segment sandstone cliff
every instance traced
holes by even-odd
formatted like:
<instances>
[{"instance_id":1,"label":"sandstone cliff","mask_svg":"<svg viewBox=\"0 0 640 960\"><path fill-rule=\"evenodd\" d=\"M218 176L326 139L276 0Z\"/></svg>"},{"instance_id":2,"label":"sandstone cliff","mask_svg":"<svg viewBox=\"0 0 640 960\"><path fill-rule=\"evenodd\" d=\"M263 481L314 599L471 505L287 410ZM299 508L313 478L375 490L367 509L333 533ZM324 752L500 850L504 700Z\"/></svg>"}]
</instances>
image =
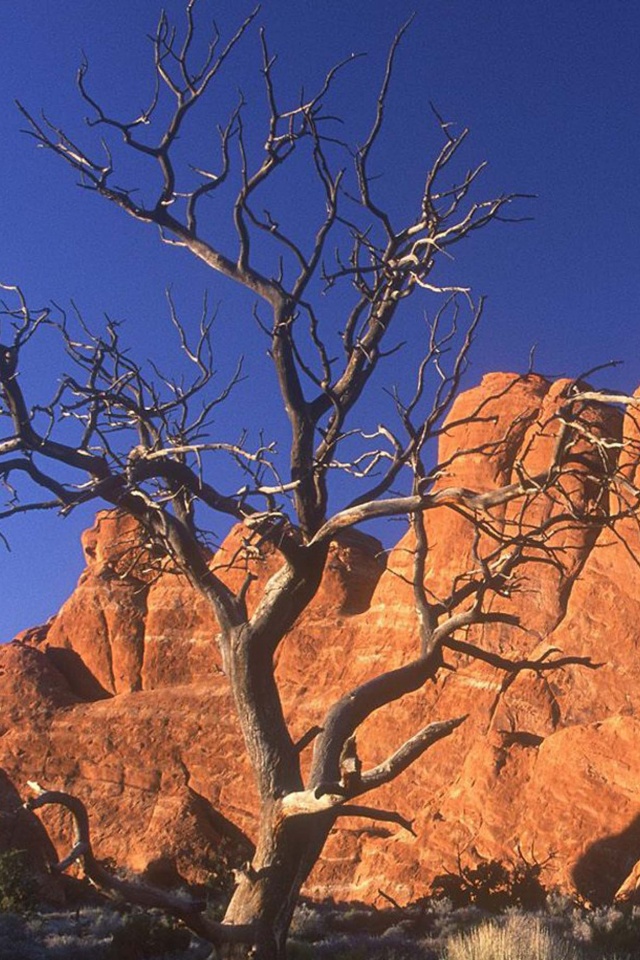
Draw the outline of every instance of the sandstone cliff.
<instances>
[{"instance_id":1,"label":"sandstone cliff","mask_svg":"<svg viewBox=\"0 0 640 960\"><path fill-rule=\"evenodd\" d=\"M378 762L424 722L469 713L466 723L387 788L379 801L415 820L416 837L387 824L342 820L307 886L312 895L375 900L380 887L402 901L425 894L434 875L480 858L547 860L544 879L598 901L612 897L623 883L632 894L640 851L640 760L632 747L640 730L640 665L638 657L640 529L630 518L596 535L569 522L553 534L554 565L533 556L513 596L500 601L519 614L524 629L485 625L481 640L486 649L535 656L552 646L602 664L597 670L575 667L539 676L523 672L510 684L492 667L460 659L443 680L369 718L358 741L365 764ZM87 565L75 591L52 621L0 647L0 692L4 707L0 730L0 759L4 788L0 793L0 828L13 822L16 794L30 778L80 795L91 810L97 854L139 871L162 862L190 879L202 880L223 836L253 835L253 789L215 643L216 627L207 609L181 576L152 569L140 531L127 517L102 513L83 541ZM417 637L411 590L405 579L413 546L409 533L382 563L376 540L353 533L333 545L321 590L278 654L279 679L294 738L319 721L329 703L356 682L414 655ZM563 388L539 377L493 374L458 399L441 442L441 461L456 453L443 482L480 489L544 467L556 437L546 426ZM429 514L429 587L435 595L472 564L473 530L461 516L444 508ZM243 531L235 528L210 562L232 583L240 583L246 573L233 562ZM592 430L615 439L621 434L621 415L598 405L592 412ZM275 550L253 565L252 596L280 564ZM635 483L633 449L640 435L632 417L624 423L628 479ZM55 843L64 850L64 821L51 814L47 823ZM589 498L588 465L572 479ZM561 507L543 498L533 509L546 516Z\"/></svg>"}]
</instances>

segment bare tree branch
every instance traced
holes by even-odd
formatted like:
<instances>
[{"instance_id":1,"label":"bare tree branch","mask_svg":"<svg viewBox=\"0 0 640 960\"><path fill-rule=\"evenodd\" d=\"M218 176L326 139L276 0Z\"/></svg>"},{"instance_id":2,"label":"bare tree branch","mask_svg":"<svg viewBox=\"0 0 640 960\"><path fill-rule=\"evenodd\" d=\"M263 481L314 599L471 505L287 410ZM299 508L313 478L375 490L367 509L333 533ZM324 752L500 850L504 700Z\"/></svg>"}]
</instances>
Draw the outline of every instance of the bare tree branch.
<instances>
[{"instance_id":1,"label":"bare tree branch","mask_svg":"<svg viewBox=\"0 0 640 960\"><path fill-rule=\"evenodd\" d=\"M428 725L408 740L392 755L382 763L362 774L359 793L367 792L393 780L435 743L448 736L467 719L466 715L451 720L432 723Z\"/></svg>"},{"instance_id":2,"label":"bare tree branch","mask_svg":"<svg viewBox=\"0 0 640 960\"><path fill-rule=\"evenodd\" d=\"M74 825L74 845L68 856L53 867L54 872L63 872L77 860L81 860L87 877L101 889L115 892L130 902L141 906L158 908L179 919L199 935L213 943L251 943L255 932L250 925L238 926L215 922L204 916L205 902L174 894L146 884L121 879L110 872L94 856L90 835L89 820L85 805L80 799L62 791L53 791L45 789L35 782L28 783L35 796L24 803L26 810L34 811L50 805L62 806L70 812Z\"/></svg>"},{"instance_id":3,"label":"bare tree branch","mask_svg":"<svg viewBox=\"0 0 640 960\"><path fill-rule=\"evenodd\" d=\"M351 817L358 817L385 822L395 823L401 826L415 837L417 835L413 827L413 821L409 820L398 813L394 811L382 810L378 808L352 804L345 804L338 808L336 812L338 817L346 816Z\"/></svg>"}]
</instances>

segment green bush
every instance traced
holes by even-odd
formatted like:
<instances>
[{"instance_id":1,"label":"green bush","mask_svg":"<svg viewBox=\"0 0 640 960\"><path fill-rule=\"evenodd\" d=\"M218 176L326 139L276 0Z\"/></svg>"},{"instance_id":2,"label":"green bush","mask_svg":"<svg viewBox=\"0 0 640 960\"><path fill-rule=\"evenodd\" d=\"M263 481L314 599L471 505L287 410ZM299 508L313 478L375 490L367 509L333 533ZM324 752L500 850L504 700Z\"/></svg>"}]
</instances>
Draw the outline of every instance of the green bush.
<instances>
[{"instance_id":1,"label":"green bush","mask_svg":"<svg viewBox=\"0 0 640 960\"><path fill-rule=\"evenodd\" d=\"M151 914L135 912L129 915L122 927L113 934L108 960L143 960L186 950L189 946L192 937L189 931L166 918Z\"/></svg>"},{"instance_id":2,"label":"green bush","mask_svg":"<svg viewBox=\"0 0 640 960\"><path fill-rule=\"evenodd\" d=\"M34 908L37 900L38 886L28 862L26 850L11 849L0 852L0 913L24 913Z\"/></svg>"}]
</instances>

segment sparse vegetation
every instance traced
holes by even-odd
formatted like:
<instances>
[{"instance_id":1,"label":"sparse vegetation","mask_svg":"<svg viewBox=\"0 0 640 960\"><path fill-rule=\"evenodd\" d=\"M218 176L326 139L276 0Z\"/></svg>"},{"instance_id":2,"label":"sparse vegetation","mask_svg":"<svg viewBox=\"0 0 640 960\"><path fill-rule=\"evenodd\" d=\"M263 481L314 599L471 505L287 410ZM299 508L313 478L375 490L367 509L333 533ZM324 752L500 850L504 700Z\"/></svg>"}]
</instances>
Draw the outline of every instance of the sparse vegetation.
<instances>
[{"instance_id":1,"label":"sparse vegetation","mask_svg":"<svg viewBox=\"0 0 640 960\"><path fill-rule=\"evenodd\" d=\"M587 911L574 907L572 914L572 936L578 941L590 946L595 956L614 953L619 957L636 957L640 955L640 908L629 905L615 905L602 907Z\"/></svg>"},{"instance_id":2,"label":"sparse vegetation","mask_svg":"<svg viewBox=\"0 0 640 960\"><path fill-rule=\"evenodd\" d=\"M126 919L125 923L113 933L111 945L108 955L108 960L146 960L184 952L189 946L192 937L189 931L164 917L159 917L147 912L133 912Z\"/></svg>"},{"instance_id":3,"label":"sparse vegetation","mask_svg":"<svg viewBox=\"0 0 640 960\"><path fill-rule=\"evenodd\" d=\"M35 905L37 890L37 884L29 864L26 851L17 849L11 849L0 852L0 911L4 913L8 912L20 914L29 910Z\"/></svg>"},{"instance_id":4,"label":"sparse vegetation","mask_svg":"<svg viewBox=\"0 0 640 960\"><path fill-rule=\"evenodd\" d=\"M432 891L436 898L444 897L450 900L455 908L473 905L493 913L502 911L510 907L518 907L532 911L542 908L546 900L547 892L540 879L542 865L536 862L531 863L522 858L514 863L506 863L496 860L486 860L471 868L466 868L460 865L457 873L446 873L435 878Z\"/></svg>"},{"instance_id":5,"label":"sparse vegetation","mask_svg":"<svg viewBox=\"0 0 640 960\"><path fill-rule=\"evenodd\" d=\"M542 917L517 914L509 917L502 923L495 920L482 924L469 932L456 935L448 940L444 954L445 960L579 960L579 952L575 945L552 932Z\"/></svg>"},{"instance_id":6,"label":"sparse vegetation","mask_svg":"<svg viewBox=\"0 0 640 960\"><path fill-rule=\"evenodd\" d=\"M234 869L240 866L240 852L230 839L223 837L220 841L215 855L211 855L208 862L209 875L203 890L207 903L207 913L213 920L221 920L232 895L235 884L234 877Z\"/></svg>"},{"instance_id":7,"label":"sparse vegetation","mask_svg":"<svg viewBox=\"0 0 640 960\"><path fill-rule=\"evenodd\" d=\"M156 960L169 957L173 960L204 960L210 954L210 947L194 938L192 944L190 932L171 924L156 914L123 913L109 903L98 907L84 907L74 910L58 911L48 910L25 917L8 912L0 916L0 960L135 960Z\"/></svg>"},{"instance_id":8,"label":"sparse vegetation","mask_svg":"<svg viewBox=\"0 0 640 960\"><path fill-rule=\"evenodd\" d=\"M457 908L446 898L422 900L403 909L378 909L364 905L303 902L295 912L287 960L636 960L640 952L640 908L616 906L588 909L567 897L552 894L543 909L530 913L510 906L505 912L491 914L473 905ZM211 945L191 935L185 928L165 922L158 913L123 912L111 903L65 911L49 911L23 916L12 913L0 914L0 960L177 960L208 960Z\"/></svg>"}]
</instances>

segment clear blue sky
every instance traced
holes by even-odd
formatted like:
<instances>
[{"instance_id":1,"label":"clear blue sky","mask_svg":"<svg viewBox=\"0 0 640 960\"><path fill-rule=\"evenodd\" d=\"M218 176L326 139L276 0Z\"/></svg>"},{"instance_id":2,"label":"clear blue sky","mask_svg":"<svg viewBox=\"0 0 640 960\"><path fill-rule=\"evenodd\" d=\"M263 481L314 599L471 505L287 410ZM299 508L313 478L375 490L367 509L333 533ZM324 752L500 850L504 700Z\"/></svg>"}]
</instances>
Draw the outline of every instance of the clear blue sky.
<instances>
[{"instance_id":1,"label":"clear blue sky","mask_svg":"<svg viewBox=\"0 0 640 960\"><path fill-rule=\"evenodd\" d=\"M488 370L524 370L533 343L537 343L536 368L550 375L575 374L605 360L622 358L626 365L608 378L628 391L640 382L640 298L637 262L640 251L640 7L629 0L401 0L266 0L260 19L279 58L277 78L283 89L312 88L335 61L352 52L369 53L344 75L335 103L357 134L371 116L384 55L396 28L416 9L416 20L402 47L390 102L393 114L375 166L402 205L438 144L429 100L449 119L472 129L466 156L469 164L485 158L490 161L481 192L520 191L539 195L525 210L534 220L516 227L496 226L456 250L456 278L489 297L484 325L467 381L471 386ZM185 254L161 246L155 234L87 192L75 188L73 174L19 131L24 125L13 104L14 97L84 136L81 120L86 111L73 86L82 50L89 57L91 90L125 114L144 106L151 88L148 34L154 30L160 2L0 0L2 19L0 181L1 281L20 284L33 304L76 301L87 318L97 321L104 313L131 319L131 339L143 356L150 341L155 356L168 355L159 319L166 316L164 289L170 285L185 318L195 309L205 289L219 302L223 345L245 351L253 336L248 302ZM11 544L10 554L1 547L0 641L47 618L70 593L82 566L77 534L92 519L89 511L62 521L53 515L8 522L3 529ZM240 84L249 98L248 121L259 114L259 50L254 29L229 73L231 94ZM24 387L55 378L55 359L47 348L34 346ZM215 11L223 34L251 7L240 2ZM255 384L236 404L250 423L262 401ZM172 18L181 18L181 0L165 3ZM219 364L224 372L234 359L222 351Z\"/></svg>"}]
</instances>

